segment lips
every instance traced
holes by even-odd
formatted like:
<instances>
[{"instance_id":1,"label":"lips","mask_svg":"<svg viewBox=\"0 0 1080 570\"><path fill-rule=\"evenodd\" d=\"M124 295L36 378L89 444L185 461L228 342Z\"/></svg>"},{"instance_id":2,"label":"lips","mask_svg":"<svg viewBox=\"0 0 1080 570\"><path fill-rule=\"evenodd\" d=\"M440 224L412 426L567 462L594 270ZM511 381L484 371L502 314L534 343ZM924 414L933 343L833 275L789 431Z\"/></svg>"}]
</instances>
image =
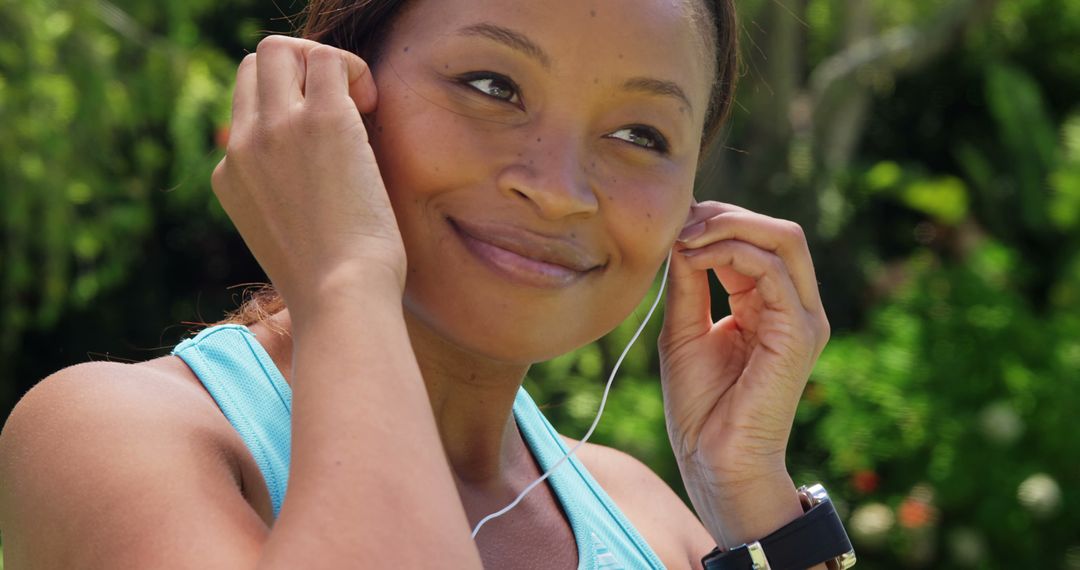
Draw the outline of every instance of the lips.
<instances>
[{"instance_id":1,"label":"lips","mask_svg":"<svg viewBox=\"0 0 1080 570\"><path fill-rule=\"evenodd\" d=\"M550 237L510 225L481 222L473 222L451 218L446 218L471 252L482 259L485 263L506 276L526 284L547 287L565 286L577 280L592 270L603 265L598 257L588 252L583 246L569 239Z\"/></svg>"}]
</instances>

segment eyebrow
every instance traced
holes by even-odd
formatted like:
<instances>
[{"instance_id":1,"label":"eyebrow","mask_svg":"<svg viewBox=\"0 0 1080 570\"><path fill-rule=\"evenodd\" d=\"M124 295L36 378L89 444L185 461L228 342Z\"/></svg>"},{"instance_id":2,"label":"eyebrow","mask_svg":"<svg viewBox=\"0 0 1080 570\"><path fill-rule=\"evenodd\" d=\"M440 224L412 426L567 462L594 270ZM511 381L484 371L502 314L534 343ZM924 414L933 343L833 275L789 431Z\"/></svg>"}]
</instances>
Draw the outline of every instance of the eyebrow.
<instances>
[{"instance_id":1,"label":"eyebrow","mask_svg":"<svg viewBox=\"0 0 1080 570\"><path fill-rule=\"evenodd\" d=\"M688 97L683 89L676 82L645 77L638 77L627 80L622 86L625 90L660 96L674 97L684 104L687 111L690 112L693 107Z\"/></svg>"},{"instance_id":2,"label":"eyebrow","mask_svg":"<svg viewBox=\"0 0 1080 570\"><path fill-rule=\"evenodd\" d=\"M544 68L550 68L551 60L547 53L534 42L522 33L488 22L483 22L468 26L459 30L459 35L468 36L480 36L497 42L519 51L538 61Z\"/></svg>"},{"instance_id":3,"label":"eyebrow","mask_svg":"<svg viewBox=\"0 0 1080 570\"><path fill-rule=\"evenodd\" d=\"M464 36L477 36L489 39L521 52L538 61L546 70L551 68L551 58L542 48L525 35L514 30L489 22L481 22L459 29L458 34ZM626 80L623 85L624 90L658 96L672 97L684 104L687 111L692 113L692 105L684 90L675 82L646 77L637 77Z\"/></svg>"}]
</instances>

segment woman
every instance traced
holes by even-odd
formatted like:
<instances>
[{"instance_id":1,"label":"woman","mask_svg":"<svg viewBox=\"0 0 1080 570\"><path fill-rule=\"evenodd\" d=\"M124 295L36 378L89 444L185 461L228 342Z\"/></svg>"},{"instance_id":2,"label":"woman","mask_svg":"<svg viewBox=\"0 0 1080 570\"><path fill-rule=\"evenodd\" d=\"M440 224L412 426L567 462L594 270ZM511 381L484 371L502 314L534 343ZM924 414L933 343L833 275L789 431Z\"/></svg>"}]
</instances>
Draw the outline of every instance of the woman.
<instances>
[{"instance_id":1,"label":"woman","mask_svg":"<svg viewBox=\"0 0 1080 570\"><path fill-rule=\"evenodd\" d=\"M783 457L797 401L829 333L806 243L797 225L718 203L694 204L692 187L699 154L726 115L735 77L735 33L732 1L578 0L515 3L503 0L315 1L310 6L305 38L268 37L239 65L228 150L213 176L214 191L279 293L281 309L251 325L251 350L272 364L263 379L280 376L292 397L288 495L279 505L259 451L221 412L227 402L211 394L193 359L172 355L141 364L87 363L60 371L38 385L15 409L0 439L0 519L9 568L293 567L442 568L699 567L706 552L758 540L804 515ZM596 480L608 494L583 507L547 484L470 539L470 527L508 503L551 462L525 437L519 386L529 365L584 345L615 327L639 303L674 246L660 351L668 429L684 480L702 524L648 468L621 452L588 444L579 451L582 481ZM714 270L730 295L733 316L712 324L706 274ZM585 537L574 521L578 507L605 510L605 518Z\"/></svg>"}]
</instances>

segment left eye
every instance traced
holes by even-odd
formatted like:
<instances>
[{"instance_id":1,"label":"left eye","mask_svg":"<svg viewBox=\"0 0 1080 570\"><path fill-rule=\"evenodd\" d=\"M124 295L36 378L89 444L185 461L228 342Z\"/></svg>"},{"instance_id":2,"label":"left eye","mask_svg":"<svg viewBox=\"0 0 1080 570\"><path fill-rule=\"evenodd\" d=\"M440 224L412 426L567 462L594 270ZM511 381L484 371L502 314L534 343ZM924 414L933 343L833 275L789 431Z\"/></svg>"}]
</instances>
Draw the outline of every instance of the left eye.
<instances>
[{"instance_id":1,"label":"left eye","mask_svg":"<svg viewBox=\"0 0 1080 570\"><path fill-rule=\"evenodd\" d=\"M652 128L644 127L627 127L616 131L607 136L624 140L634 145L658 152L662 153L667 151L668 145L664 137Z\"/></svg>"},{"instance_id":2,"label":"left eye","mask_svg":"<svg viewBox=\"0 0 1080 570\"><path fill-rule=\"evenodd\" d=\"M486 74L465 78L464 83L486 95L495 99L515 104L520 104L520 98L518 94L517 89L513 82L506 78L495 75L488 75Z\"/></svg>"}]
</instances>

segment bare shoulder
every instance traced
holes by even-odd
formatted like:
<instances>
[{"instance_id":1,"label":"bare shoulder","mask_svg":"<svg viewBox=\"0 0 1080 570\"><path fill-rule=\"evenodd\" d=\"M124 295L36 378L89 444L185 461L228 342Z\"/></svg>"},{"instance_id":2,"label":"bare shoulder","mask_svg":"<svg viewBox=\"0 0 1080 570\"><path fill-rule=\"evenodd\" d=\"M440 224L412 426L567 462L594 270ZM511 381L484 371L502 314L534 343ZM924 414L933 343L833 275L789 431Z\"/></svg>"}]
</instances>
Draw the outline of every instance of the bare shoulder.
<instances>
[{"instance_id":1,"label":"bare shoulder","mask_svg":"<svg viewBox=\"0 0 1080 570\"><path fill-rule=\"evenodd\" d=\"M177 551L213 538L212 531L244 538L254 546L267 533L264 523L242 498L227 438L227 420L215 411L208 395L168 370L168 362L132 364L90 362L63 369L40 382L19 401L0 433L0 528L3 532L6 561L15 568L52 567L160 567L166 559L179 566L194 560L194 554ZM218 562L241 563L248 549L217 552Z\"/></svg>"},{"instance_id":2,"label":"bare shoulder","mask_svg":"<svg viewBox=\"0 0 1080 570\"><path fill-rule=\"evenodd\" d=\"M676 493L650 468L632 455L607 446L585 443L576 454L593 476L642 535L669 569L700 568L700 558L715 546L713 540L699 520ZM572 446L577 440L563 437L567 444Z\"/></svg>"}]
</instances>

